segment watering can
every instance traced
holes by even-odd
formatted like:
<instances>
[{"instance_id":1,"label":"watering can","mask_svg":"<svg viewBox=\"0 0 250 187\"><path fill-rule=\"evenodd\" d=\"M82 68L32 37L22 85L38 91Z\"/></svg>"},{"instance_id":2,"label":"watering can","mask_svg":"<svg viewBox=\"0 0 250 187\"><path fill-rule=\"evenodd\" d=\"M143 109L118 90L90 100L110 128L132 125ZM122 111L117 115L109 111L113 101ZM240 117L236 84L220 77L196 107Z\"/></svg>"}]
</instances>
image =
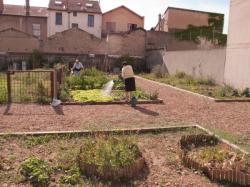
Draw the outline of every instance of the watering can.
<instances>
[{"instance_id":1,"label":"watering can","mask_svg":"<svg viewBox=\"0 0 250 187\"><path fill-rule=\"evenodd\" d=\"M137 101L136 97L132 97L131 102L130 100L131 107L136 107L137 103Z\"/></svg>"}]
</instances>

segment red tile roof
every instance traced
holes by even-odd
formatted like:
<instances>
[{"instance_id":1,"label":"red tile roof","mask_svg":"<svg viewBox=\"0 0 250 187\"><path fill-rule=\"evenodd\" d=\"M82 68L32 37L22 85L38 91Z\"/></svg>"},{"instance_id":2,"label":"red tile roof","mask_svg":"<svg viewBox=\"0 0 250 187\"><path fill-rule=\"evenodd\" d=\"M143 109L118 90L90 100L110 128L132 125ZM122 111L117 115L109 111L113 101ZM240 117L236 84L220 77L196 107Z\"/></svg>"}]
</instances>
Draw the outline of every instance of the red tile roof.
<instances>
[{"instance_id":1,"label":"red tile roof","mask_svg":"<svg viewBox=\"0 0 250 187\"><path fill-rule=\"evenodd\" d=\"M17 5L12 5L6 4L4 5L4 9L2 13L2 14L11 15L19 15L23 16L26 15L26 11L25 6ZM45 17L47 17L48 13L47 8L45 7L32 7L31 5L30 10L30 16Z\"/></svg>"},{"instance_id":2,"label":"red tile roof","mask_svg":"<svg viewBox=\"0 0 250 187\"><path fill-rule=\"evenodd\" d=\"M50 0L49 7L49 9L54 10L71 11L83 12L90 13L95 13L100 14L102 13L101 10L99 3L97 0Z\"/></svg>"}]
</instances>

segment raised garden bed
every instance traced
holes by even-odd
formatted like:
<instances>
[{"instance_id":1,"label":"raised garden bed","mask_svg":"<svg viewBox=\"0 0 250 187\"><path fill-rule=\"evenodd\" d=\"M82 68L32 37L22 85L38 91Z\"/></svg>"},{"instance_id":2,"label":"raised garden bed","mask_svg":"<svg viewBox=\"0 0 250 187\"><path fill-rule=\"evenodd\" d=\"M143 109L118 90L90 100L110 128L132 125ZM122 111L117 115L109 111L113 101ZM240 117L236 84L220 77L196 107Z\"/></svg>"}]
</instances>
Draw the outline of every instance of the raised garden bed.
<instances>
[{"instance_id":1,"label":"raised garden bed","mask_svg":"<svg viewBox=\"0 0 250 187\"><path fill-rule=\"evenodd\" d=\"M205 173L211 180L216 181L224 181L245 186L250 185L250 168L248 164L249 160L248 155L237 151L227 144L222 143L214 136L206 135L202 134L200 135L193 135L183 136L180 141L180 156L185 166L194 169L199 170Z\"/></svg>"},{"instance_id":2,"label":"raised garden bed","mask_svg":"<svg viewBox=\"0 0 250 187\"><path fill-rule=\"evenodd\" d=\"M85 174L92 177L98 177L105 180L116 180L133 178L137 177L144 166L145 160L142 155L138 147L133 140L127 138L119 139L112 137L108 137L106 138L99 138L91 139L85 142L83 146L81 147L78 159L80 170Z\"/></svg>"},{"instance_id":3,"label":"raised garden bed","mask_svg":"<svg viewBox=\"0 0 250 187\"><path fill-rule=\"evenodd\" d=\"M63 100L63 105L94 105L117 104L126 104L125 99L124 82L117 77L113 76L106 75L106 74L93 68L91 69L86 69L79 77L71 76L66 79L65 89L62 89L59 95L60 99ZM139 104L154 104L163 103L163 101L158 98L158 93L149 94L139 89L132 95L137 98ZM112 79L114 83L110 94L106 94L102 89Z\"/></svg>"},{"instance_id":4,"label":"raised garden bed","mask_svg":"<svg viewBox=\"0 0 250 187\"><path fill-rule=\"evenodd\" d=\"M175 75L172 76L168 75L159 75L154 73L148 74L140 74L141 77L154 81L155 81L168 85L181 91L188 92L200 95L215 101L216 102L250 102L250 93L248 89L241 91L234 89L231 87L227 85L222 86L218 85L211 79L195 79L191 76L187 75L184 73L180 72Z\"/></svg>"}]
</instances>

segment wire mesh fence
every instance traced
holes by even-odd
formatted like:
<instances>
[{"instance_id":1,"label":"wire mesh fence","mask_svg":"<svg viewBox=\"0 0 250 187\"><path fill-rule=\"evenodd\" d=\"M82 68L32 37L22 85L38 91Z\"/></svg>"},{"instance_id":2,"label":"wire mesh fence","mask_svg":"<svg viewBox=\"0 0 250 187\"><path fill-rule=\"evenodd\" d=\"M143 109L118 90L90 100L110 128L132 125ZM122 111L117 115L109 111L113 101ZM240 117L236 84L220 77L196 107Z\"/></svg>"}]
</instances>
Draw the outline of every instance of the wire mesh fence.
<instances>
[{"instance_id":1,"label":"wire mesh fence","mask_svg":"<svg viewBox=\"0 0 250 187\"><path fill-rule=\"evenodd\" d=\"M7 83L7 76L6 72L0 72L0 104L2 104L7 103L8 99Z\"/></svg>"},{"instance_id":2,"label":"wire mesh fence","mask_svg":"<svg viewBox=\"0 0 250 187\"><path fill-rule=\"evenodd\" d=\"M49 103L51 100L53 96L53 80L54 78L53 71L9 71L7 74L7 82L8 98L9 102L20 103L30 103L28 102L37 103Z\"/></svg>"}]
</instances>

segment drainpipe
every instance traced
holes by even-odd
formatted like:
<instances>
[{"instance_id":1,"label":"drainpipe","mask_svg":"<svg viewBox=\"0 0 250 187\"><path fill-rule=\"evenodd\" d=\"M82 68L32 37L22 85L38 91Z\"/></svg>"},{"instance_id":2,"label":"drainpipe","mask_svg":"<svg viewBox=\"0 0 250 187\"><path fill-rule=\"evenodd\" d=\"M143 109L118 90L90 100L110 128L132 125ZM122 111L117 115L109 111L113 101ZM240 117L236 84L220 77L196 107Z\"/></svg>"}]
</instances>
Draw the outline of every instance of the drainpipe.
<instances>
[{"instance_id":1,"label":"drainpipe","mask_svg":"<svg viewBox=\"0 0 250 187\"><path fill-rule=\"evenodd\" d=\"M29 0L26 0L26 16L30 16L30 4Z\"/></svg>"},{"instance_id":2,"label":"drainpipe","mask_svg":"<svg viewBox=\"0 0 250 187\"><path fill-rule=\"evenodd\" d=\"M161 31L161 14L159 14L158 22L159 26L159 31Z\"/></svg>"},{"instance_id":3,"label":"drainpipe","mask_svg":"<svg viewBox=\"0 0 250 187\"><path fill-rule=\"evenodd\" d=\"M4 9L4 5L3 0L0 0L0 15L2 13Z\"/></svg>"}]
</instances>

